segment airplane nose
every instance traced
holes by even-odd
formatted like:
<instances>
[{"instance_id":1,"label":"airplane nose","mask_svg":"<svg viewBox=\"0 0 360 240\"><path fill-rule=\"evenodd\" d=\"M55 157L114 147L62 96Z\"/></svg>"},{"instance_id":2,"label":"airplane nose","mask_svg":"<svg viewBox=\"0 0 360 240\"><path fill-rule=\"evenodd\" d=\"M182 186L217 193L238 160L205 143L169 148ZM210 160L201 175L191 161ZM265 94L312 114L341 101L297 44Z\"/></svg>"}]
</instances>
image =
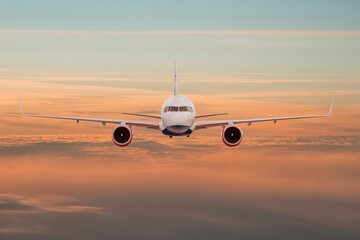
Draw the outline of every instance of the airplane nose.
<instances>
[{"instance_id":1,"label":"airplane nose","mask_svg":"<svg viewBox=\"0 0 360 240\"><path fill-rule=\"evenodd\" d=\"M167 119L166 118L166 122L167 130L172 133L177 134L183 134L187 132L190 128L192 124L189 114L180 112L178 113L171 113Z\"/></svg>"},{"instance_id":2,"label":"airplane nose","mask_svg":"<svg viewBox=\"0 0 360 240\"><path fill-rule=\"evenodd\" d=\"M168 130L174 133L182 133L186 132L189 128L189 126L181 125L170 125L172 126L168 126Z\"/></svg>"}]
</instances>

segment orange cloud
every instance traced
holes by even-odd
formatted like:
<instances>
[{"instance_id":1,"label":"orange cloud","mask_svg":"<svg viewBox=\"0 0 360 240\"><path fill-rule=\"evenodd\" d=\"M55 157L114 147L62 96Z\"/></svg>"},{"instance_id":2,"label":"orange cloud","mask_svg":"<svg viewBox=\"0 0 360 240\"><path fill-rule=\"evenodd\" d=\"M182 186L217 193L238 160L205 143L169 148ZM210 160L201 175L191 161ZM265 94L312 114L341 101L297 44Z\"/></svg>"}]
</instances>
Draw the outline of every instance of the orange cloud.
<instances>
[{"instance_id":1,"label":"orange cloud","mask_svg":"<svg viewBox=\"0 0 360 240\"><path fill-rule=\"evenodd\" d=\"M73 198L63 196L53 195L49 195L33 197L29 197L16 194L0 194L0 211L8 213L36 213L45 211L46 212L72 213L81 212L100 214L104 214L104 208L100 207L81 205L71 205L77 201Z\"/></svg>"}]
</instances>

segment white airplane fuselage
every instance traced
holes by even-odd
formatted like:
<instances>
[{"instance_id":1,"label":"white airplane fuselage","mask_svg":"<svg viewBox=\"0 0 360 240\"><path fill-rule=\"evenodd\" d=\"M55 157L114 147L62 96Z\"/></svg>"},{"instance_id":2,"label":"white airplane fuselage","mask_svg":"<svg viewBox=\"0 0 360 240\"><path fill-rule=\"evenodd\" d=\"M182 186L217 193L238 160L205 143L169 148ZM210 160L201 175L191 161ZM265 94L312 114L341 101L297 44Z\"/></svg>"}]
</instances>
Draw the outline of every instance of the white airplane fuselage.
<instances>
[{"instance_id":1,"label":"white airplane fuselage","mask_svg":"<svg viewBox=\"0 0 360 240\"><path fill-rule=\"evenodd\" d=\"M191 100L184 96L172 96L166 100L162 106L161 111L161 118L160 129L163 134L171 136L180 136L189 135L193 132L194 128L194 124L196 112L195 111L195 107Z\"/></svg>"}]
</instances>

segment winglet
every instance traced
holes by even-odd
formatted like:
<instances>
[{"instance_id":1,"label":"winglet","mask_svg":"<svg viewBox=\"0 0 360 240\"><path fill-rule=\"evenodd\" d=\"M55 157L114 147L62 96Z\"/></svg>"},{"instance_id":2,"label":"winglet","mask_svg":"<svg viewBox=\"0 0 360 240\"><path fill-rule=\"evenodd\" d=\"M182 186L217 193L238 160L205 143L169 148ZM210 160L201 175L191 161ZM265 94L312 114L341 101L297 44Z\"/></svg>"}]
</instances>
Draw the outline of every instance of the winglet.
<instances>
[{"instance_id":1,"label":"winglet","mask_svg":"<svg viewBox=\"0 0 360 240\"><path fill-rule=\"evenodd\" d=\"M20 98L18 95L20 109L20 113L24 116L25 114L23 112L21 103Z\"/></svg>"},{"instance_id":2,"label":"winglet","mask_svg":"<svg viewBox=\"0 0 360 240\"><path fill-rule=\"evenodd\" d=\"M330 116L332 112L333 107L334 97L332 97L332 99L330 109L328 114L326 115L329 116Z\"/></svg>"}]
</instances>

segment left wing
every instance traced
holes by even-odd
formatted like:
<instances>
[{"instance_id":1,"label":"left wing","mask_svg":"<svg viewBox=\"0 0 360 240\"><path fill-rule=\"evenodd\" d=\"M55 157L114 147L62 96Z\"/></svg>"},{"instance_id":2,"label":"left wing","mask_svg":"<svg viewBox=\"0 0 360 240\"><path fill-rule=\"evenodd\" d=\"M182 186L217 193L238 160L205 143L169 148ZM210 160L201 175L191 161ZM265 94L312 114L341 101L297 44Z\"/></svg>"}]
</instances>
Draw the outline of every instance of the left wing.
<instances>
[{"instance_id":1,"label":"left wing","mask_svg":"<svg viewBox=\"0 0 360 240\"><path fill-rule=\"evenodd\" d=\"M250 119L236 120L228 120L208 121L203 121L195 122L195 130L200 129L208 128L209 127L222 126L230 124L245 123L249 125L253 122L257 122L272 121L275 123L279 120L303 119L308 118L313 118L326 117L331 115L333 106L333 102L334 98L332 98L330 109L328 114L324 115L301 116L289 117L285 117L265 118Z\"/></svg>"},{"instance_id":2,"label":"left wing","mask_svg":"<svg viewBox=\"0 0 360 240\"><path fill-rule=\"evenodd\" d=\"M20 97L19 98L20 111L23 116L33 117L48 118L58 119L75 120L76 122L83 121L100 122L104 125L106 125L106 123L125 124L131 126L147 127L148 128L159 129L159 123L161 122L150 121L146 121L126 120L104 119L102 118L91 118L77 117L57 116L40 115L28 114L23 113Z\"/></svg>"}]
</instances>

